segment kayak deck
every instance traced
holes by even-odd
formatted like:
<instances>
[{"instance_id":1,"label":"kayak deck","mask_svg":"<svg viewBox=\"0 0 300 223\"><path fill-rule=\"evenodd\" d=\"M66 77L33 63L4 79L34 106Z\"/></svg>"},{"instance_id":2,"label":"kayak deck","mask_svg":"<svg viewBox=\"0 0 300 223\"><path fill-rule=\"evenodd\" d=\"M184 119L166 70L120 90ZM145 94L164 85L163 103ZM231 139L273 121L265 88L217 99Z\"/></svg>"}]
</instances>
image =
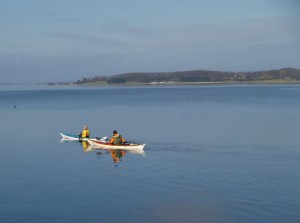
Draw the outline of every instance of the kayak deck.
<instances>
[{"instance_id":1,"label":"kayak deck","mask_svg":"<svg viewBox=\"0 0 300 223\"><path fill-rule=\"evenodd\" d=\"M132 144L134 143L126 144L116 145L112 145L107 142L102 142L96 141L92 139L86 139L91 146L94 146L99 148L108 149L116 149L133 150L143 150L146 144Z\"/></svg>"},{"instance_id":2,"label":"kayak deck","mask_svg":"<svg viewBox=\"0 0 300 223\"><path fill-rule=\"evenodd\" d=\"M87 138L81 138L77 135L76 134L72 134L66 133L59 131L59 133L62 137L62 140L69 141L76 141L80 140L83 141L87 141ZM106 142L107 137L104 137L100 138L91 138L92 140L100 142Z\"/></svg>"}]
</instances>

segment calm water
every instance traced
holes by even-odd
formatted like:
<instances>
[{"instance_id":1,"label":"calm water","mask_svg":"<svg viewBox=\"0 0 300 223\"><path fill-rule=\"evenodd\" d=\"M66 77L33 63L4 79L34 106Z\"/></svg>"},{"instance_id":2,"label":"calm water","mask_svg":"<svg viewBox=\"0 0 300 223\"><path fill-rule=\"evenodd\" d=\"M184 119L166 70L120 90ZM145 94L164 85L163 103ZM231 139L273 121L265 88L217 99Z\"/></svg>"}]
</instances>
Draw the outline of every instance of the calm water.
<instances>
[{"instance_id":1,"label":"calm water","mask_svg":"<svg viewBox=\"0 0 300 223\"><path fill-rule=\"evenodd\" d=\"M0 160L0 222L152 222L273 222L300 222L300 85L241 85L237 86L120 87L81 88L74 87L4 88L0 89L0 121L1 125ZM146 143L145 154L122 153L100 150L91 151L79 142L70 142L60 143L59 129L71 133L80 133L83 124L88 124L93 136L110 136L115 128L129 141Z\"/></svg>"}]
</instances>

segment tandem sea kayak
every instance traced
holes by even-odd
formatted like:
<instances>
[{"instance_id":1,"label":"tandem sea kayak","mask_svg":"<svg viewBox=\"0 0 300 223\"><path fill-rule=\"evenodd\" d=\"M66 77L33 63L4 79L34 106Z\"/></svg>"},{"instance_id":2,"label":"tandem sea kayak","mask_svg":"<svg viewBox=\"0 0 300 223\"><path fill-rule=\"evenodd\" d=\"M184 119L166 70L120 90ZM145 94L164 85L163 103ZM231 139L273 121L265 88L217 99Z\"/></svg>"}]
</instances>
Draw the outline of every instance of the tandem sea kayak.
<instances>
[{"instance_id":1,"label":"tandem sea kayak","mask_svg":"<svg viewBox=\"0 0 300 223\"><path fill-rule=\"evenodd\" d=\"M118 145L112 145L108 143L110 142L102 142L91 139L86 139L89 144L93 147L105 149L120 149L132 151L137 150L143 150L146 144L141 144L129 143Z\"/></svg>"},{"instance_id":2,"label":"tandem sea kayak","mask_svg":"<svg viewBox=\"0 0 300 223\"><path fill-rule=\"evenodd\" d=\"M76 134L72 134L66 133L59 131L59 133L62 137L62 140L71 141L79 141L79 140L83 141L87 141L87 138L81 138L77 135ZM90 138L93 140L97 142L106 142L107 137L98 138L98 137L96 138Z\"/></svg>"}]
</instances>

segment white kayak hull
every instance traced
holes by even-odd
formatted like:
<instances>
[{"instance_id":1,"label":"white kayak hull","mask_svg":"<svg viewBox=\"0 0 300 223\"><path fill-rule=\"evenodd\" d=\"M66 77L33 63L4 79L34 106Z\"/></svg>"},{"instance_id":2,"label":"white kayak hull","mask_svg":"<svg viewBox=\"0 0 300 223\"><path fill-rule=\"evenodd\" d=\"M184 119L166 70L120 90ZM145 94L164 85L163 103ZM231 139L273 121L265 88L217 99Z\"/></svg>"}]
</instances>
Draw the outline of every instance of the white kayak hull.
<instances>
[{"instance_id":1,"label":"white kayak hull","mask_svg":"<svg viewBox=\"0 0 300 223\"><path fill-rule=\"evenodd\" d=\"M90 145L97 148L108 149L117 149L132 150L132 151L137 150L143 150L146 144L129 144L113 145L109 144L106 142L99 142L92 139L86 139Z\"/></svg>"},{"instance_id":2,"label":"white kayak hull","mask_svg":"<svg viewBox=\"0 0 300 223\"><path fill-rule=\"evenodd\" d=\"M89 145L85 151L86 152L91 152L97 150L109 150L111 149L105 148L101 148L96 146L90 145ZM123 150L132 154L145 155L145 153L143 149L138 149L130 150L120 149Z\"/></svg>"},{"instance_id":3,"label":"white kayak hull","mask_svg":"<svg viewBox=\"0 0 300 223\"><path fill-rule=\"evenodd\" d=\"M87 141L87 138L81 138L77 135L73 134L64 133L60 131L59 132L59 133L62 137L62 141ZM91 138L92 140L100 142L106 142L107 137L102 137L101 139L99 138L100 139L95 138Z\"/></svg>"}]
</instances>

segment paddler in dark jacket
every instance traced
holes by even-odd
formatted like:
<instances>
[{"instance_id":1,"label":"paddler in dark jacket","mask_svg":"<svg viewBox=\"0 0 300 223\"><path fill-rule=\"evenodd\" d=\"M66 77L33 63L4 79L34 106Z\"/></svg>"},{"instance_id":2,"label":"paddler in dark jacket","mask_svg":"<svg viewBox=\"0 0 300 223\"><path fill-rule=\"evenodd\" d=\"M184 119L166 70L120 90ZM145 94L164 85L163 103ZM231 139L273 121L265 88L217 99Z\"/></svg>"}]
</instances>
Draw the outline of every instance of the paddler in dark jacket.
<instances>
[{"instance_id":1,"label":"paddler in dark jacket","mask_svg":"<svg viewBox=\"0 0 300 223\"><path fill-rule=\"evenodd\" d=\"M119 145L125 143L126 141L120 134L119 135L115 129L113 132L113 135L110 141L110 144L117 145Z\"/></svg>"}]
</instances>

